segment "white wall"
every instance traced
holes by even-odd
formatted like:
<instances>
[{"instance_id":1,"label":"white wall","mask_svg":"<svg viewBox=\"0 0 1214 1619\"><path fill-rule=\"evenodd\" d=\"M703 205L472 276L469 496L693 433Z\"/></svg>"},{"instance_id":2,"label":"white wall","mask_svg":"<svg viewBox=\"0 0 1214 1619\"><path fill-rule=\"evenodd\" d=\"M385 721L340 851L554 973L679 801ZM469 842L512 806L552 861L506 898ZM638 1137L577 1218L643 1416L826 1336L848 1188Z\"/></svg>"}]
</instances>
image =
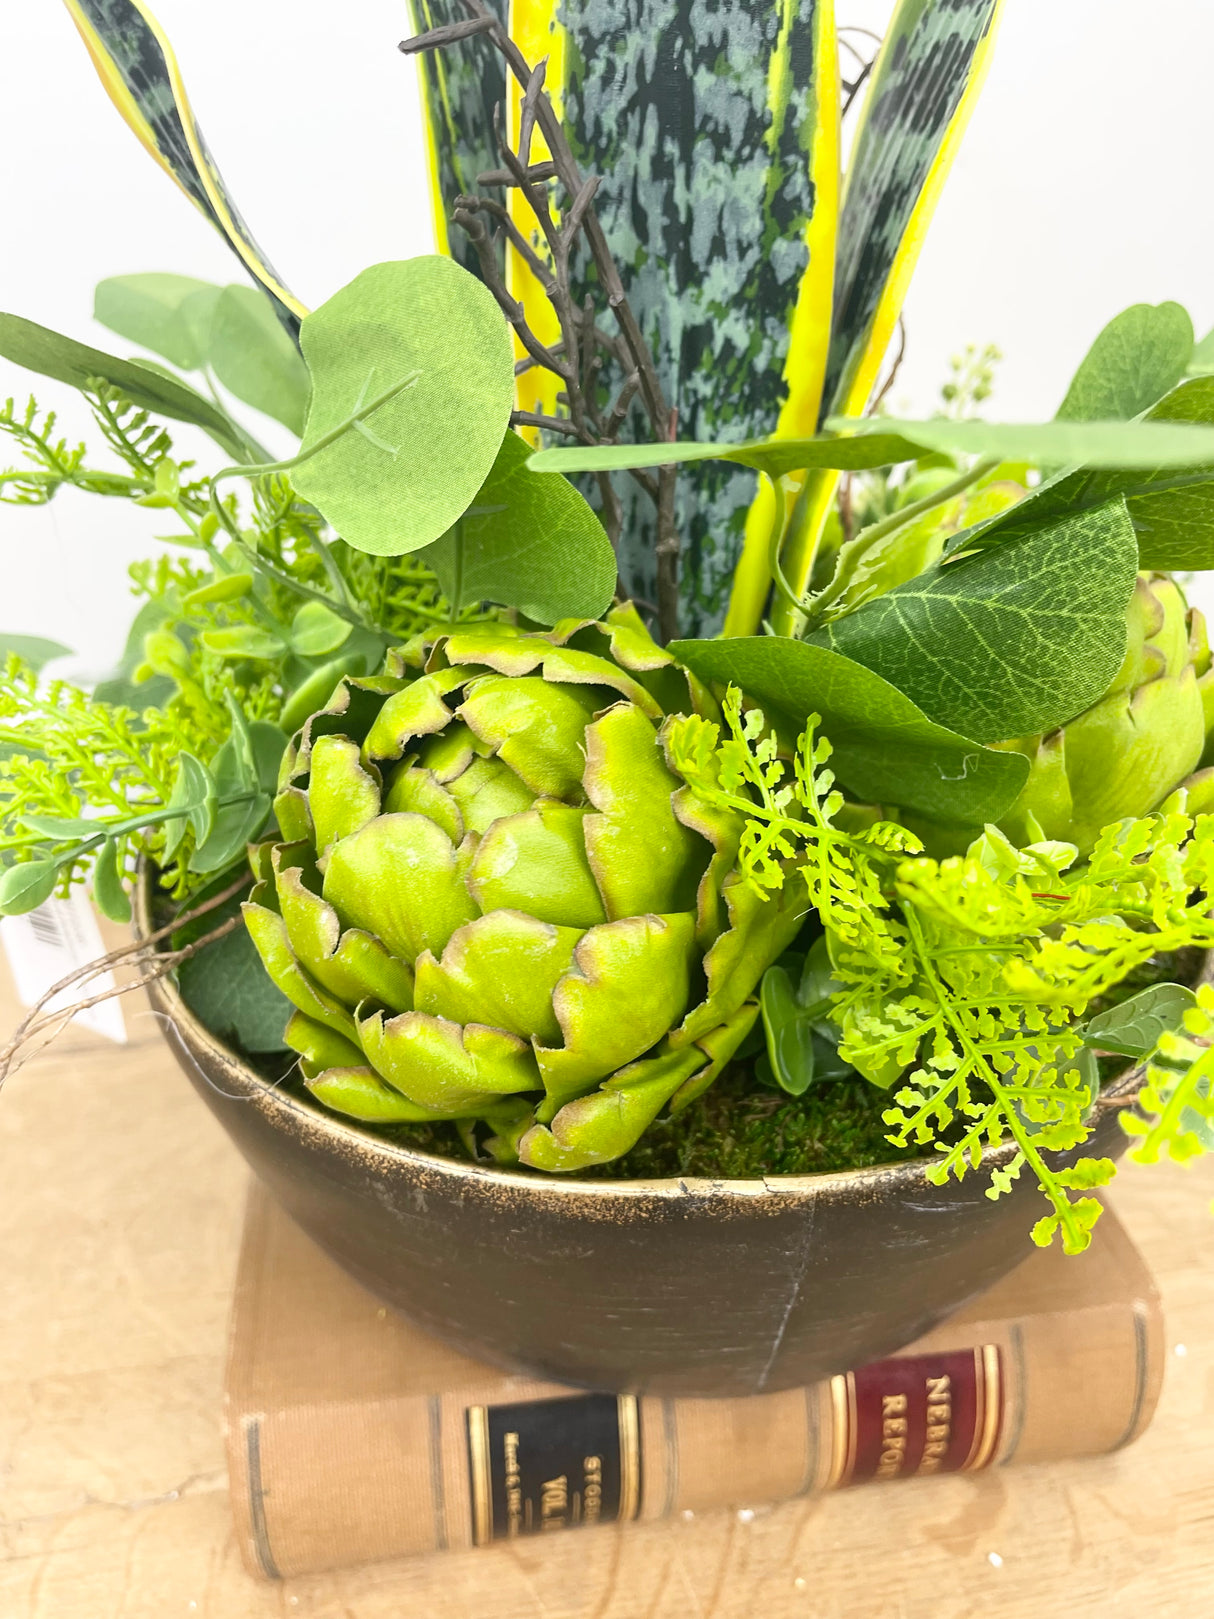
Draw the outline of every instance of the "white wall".
<instances>
[{"instance_id":1,"label":"white wall","mask_svg":"<svg viewBox=\"0 0 1214 1619\"><path fill-rule=\"evenodd\" d=\"M906 311L911 342L893 399L911 410L930 410L950 353L970 342L996 341L1006 354L990 411L1008 420L1051 415L1078 360L1105 319L1131 301L1176 298L1188 305L1201 332L1214 322L1214 217L1203 181L1214 142L1214 7L1172 0L1009 0L992 71L933 227ZM197 115L234 195L270 258L306 303L316 304L369 262L429 250L430 239L413 68L394 48L408 28L403 3L371 0L335 7L327 0L159 0L158 15L175 42ZM0 263L0 305L104 346L117 342L91 321L92 287L105 275L162 268L226 282L239 274L222 242L144 153L108 103L65 9L43 0L9 9L0 27L0 100L9 134L0 151L6 237ZM67 492L44 511L0 509L0 629L56 635L78 649L82 670L102 670L117 653L131 608L121 569L128 558L152 554L163 517ZM881 28L893 0L838 0L840 20ZM87 421L71 391L37 382L38 397L59 407L68 430ZM0 394L24 393L35 379L0 361Z\"/></svg>"}]
</instances>

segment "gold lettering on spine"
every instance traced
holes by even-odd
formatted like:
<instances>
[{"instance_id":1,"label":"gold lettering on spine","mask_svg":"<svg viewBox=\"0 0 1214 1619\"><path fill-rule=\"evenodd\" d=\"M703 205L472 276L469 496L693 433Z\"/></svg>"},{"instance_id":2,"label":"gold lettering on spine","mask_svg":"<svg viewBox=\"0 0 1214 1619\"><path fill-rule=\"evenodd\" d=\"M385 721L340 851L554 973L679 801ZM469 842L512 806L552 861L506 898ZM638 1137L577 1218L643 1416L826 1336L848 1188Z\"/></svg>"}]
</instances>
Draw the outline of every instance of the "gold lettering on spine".
<instances>
[{"instance_id":1,"label":"gold lettering on spine","mask_svg":"<svg viewBox=\"0 0 1214 1619\"><path fill-rule=\"evenodd\" d=\"M918 1474L929 1474L940 1470L946 1458L952 1435L953 1410L951 1378L946 1374L938 1377L928 1377L925 1381L926 1402L925 1424L925 1440L921 1459L917 1470Z\"/></svg>"},{"instance_id":2,"label":"gold lettering on spine","mask_svg":"<svg viewBox=\"0 0 1214 1619\"><path fill-rule=\"evenodd\" d=\"M882 1422L881 1445L875 1477L879 1479L890 1479L898 1476L905 1464L908 1438L908 1427L907 1416L908 1402L905 1393L882 1396Z\"/></svg>"},{"instance_id":3,"label":"gold lettering on spine","mask_svg":"<svg viewBox=\"0 0 1214 1619\"><path fill-rule=\"evenodd\" d=\"M619 1435L620 1469L620 1484L619 1521L626 1522L637 1518L640 1506L640 1439L637 1397L630 1395L620 1395L617 1402Z\"/></svg>"},{"instance_id":4,"label":"gold lettering on spine","mask_svg":"<svg viewBox=\"0 0 1214 1619\"><path fill-rule=\"evenodd\" d=\"M482 1406L468 1407L467 1418L473 1502L473 1537L475 1546L488 1545L492 1539L492 1502L490 1472L488 1409Z\"/></svg>"},{"instance_id":5,"label":"gold lettering on spine","mask_svg":"<svg viewBox=\"0 0 1214 1619\"><path fill-rule=\"evenodd\" d=\"M593 1524L600 1521L602 1509L602 1483L603 1479L602 1458L596 1455L583 1457L583 1502L582 1521L587 1524Z\"/></svg>"}]
</instances>

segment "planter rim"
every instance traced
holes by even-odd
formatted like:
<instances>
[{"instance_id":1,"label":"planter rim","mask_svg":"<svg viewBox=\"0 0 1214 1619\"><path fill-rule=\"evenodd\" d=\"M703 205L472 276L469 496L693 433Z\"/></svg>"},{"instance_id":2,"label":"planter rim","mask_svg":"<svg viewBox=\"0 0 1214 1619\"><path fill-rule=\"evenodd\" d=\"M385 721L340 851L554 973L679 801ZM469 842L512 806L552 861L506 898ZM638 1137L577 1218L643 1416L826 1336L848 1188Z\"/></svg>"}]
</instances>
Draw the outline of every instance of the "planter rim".
<instances>
[{"instance_id":1,"label":"planter rim","mask_svg":"<svg viewBox=\"0 0 1214 1619\"><path fill-rule=\"evenodd\" d=\"M502 1169L412 1148L368 1133L285 1092L257 1072L246 1058L204 1025L185 1003L176 984L167 974L148 984L149 997L162 1003L159 1009L192 1037L189 1041L218 1050L265 1102L346 1143L353 1150L513 1192L528 1190L572 1196L680 1199L700 1194L748 1202L825 1192L868 1181L888 1187L890 1179L926 1183L926 1170L935 1160L929 1156L840 1170L734 1179L682 1176L658 1178L596 1179ZM150 933L151 874L146 865L136 888L134 926L137 938ZM1015 1142L1009 1141L996 1148L987 1145L973 1174L1002 1166L1016 1154ZM1125 1089L1135 1069L1126 1069L1101 1089L1102 1098ZM1210 951L1202 968L1201 982L1214 976L1214 951Z\"/></svg>"}]
</instances>

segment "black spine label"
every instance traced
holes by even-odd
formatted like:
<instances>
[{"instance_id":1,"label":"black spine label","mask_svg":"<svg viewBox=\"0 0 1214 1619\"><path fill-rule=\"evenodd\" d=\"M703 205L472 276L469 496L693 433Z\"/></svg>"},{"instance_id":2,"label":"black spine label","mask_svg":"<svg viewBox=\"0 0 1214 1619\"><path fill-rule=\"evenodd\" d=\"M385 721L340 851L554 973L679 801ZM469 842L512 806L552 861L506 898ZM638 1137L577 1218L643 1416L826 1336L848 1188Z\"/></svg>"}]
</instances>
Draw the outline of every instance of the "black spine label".
<instances>
[{"instance_id":1,"label":"black spine label","mask_svg":"<svg viewBox=\"0 0 1214 1619\"><path fill-rule=\"evenodd\" d=\"M636 1517L640 1492L640 1450L637 1402L635 1397L594 1394L506 1405L468 1407L467 1426L474 1539L476 1544Z\"/></svg>"}]
</instances>

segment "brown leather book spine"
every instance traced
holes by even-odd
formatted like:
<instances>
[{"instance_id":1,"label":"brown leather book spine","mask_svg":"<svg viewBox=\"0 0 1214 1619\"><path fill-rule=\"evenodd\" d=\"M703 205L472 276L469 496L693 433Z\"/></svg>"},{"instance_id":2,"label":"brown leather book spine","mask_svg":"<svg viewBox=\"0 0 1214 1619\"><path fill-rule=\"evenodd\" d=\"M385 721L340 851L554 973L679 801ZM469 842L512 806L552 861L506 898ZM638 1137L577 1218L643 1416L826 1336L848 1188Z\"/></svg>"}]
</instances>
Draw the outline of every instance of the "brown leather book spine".
<instances>
[{"instance_id":1,"label":"brown leather book spine","mask_svg":"<svg viewBox=\"0 0 1214 1619\"><path fill-rule=\"evenodd\" d=\"M1070 1285L1057 1257L1035 1256L989 1295L899 1355L808 1388L742 1399L694 1400L589 1394L501 1374L467 1361L387 1313L325 1260L279 1215L263 1207L250 1215L235 1311L228 1393L228 1438L233 1504L246 1561L254 1573L274 1577L435 1550L464 1548L595 1524L751 1506L872 1481L896 1481L1030 1460L1098 1454L1130 1441L1150 1419L1162 1375L1162 1324L1151 1280L1121 1228L1108 1217L1098 1257L1077 1262ZM310 1308L316 1331L301 1348Z\"/></svg>"}]
</instances>

